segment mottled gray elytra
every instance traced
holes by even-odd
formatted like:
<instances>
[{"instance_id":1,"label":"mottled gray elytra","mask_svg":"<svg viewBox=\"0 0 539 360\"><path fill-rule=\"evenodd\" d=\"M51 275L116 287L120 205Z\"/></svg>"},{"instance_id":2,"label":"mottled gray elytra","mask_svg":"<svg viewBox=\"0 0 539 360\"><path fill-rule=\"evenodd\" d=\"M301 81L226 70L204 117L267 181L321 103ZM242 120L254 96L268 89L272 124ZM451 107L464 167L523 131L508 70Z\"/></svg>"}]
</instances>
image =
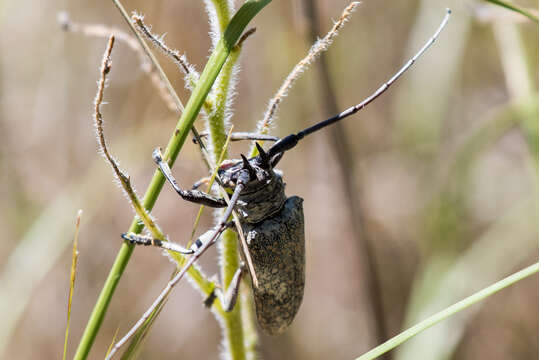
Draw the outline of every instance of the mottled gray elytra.
<instances>
[{"instance_id":1,"label":"mottled gray elytra","mask_svg":"<svg viewBox=\"0 0 539 360\"><path fill-rule=\"evenodd\" d=\"M284 191L285 187L280 173L273 170L285 152L293 148L306 136L347 117L361 110L384 92L433 44L448 21L451 12L448 8L446 15L435 33L411 59L371 95L361 102L330 118L305 129L295 134L291 134L277 141L266 151L257 143L258 155L250 159L244 158L230 161L220 167L218 172L220 184L233 192L229 205L223 199L195 190L182 190L174 178L168 165L163 159L159 150L154 151L154 158L165 177L184 200L217 208L226 208L217 228L209 231L198 239L190 250L176 244L133 234L122 234L123 238L135 244L152 245L187 254L193 254L208 241L215 241L224 230L232 224L228 222L233 210L238 214L247 245L252 264L252 281L256 275L257 283L253 282L253 292L258 322L262 330L271 335L282 333L290 325L298 311L303 298L305 279L305 241L303 207L303 199L296 196L287 198ZM243 269L243 265L237 272L226 294L213 294L206 302L209 306L217 295L221 298L224 309L228 311L233 308ZM265 135L241 133L233 135L236 140L246 139L253 140L276 140Z\"/></svg>"}]
</instances>

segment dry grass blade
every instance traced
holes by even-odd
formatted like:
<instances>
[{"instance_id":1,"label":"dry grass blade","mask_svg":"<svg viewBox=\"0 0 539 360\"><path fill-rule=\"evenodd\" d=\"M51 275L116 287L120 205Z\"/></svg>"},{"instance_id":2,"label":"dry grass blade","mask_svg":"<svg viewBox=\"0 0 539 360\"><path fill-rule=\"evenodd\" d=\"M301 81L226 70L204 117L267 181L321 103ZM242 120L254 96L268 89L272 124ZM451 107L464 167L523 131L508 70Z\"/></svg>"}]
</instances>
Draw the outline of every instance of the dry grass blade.
<instances>
[{"instance_id":1,"label":"dry grass blade","mask_svg":"<svg viewBox=\"0 0 539 360\"><path fill-rule=\"evenodd\" d=\"M117 327L110 344L105 355L106 357L109 354L116 340L117 335L119 331L119 327Z\"/></svg>"},{"instance_id":2,"label":"dry grass blade","mask_svg":"<svg viewBox=\"0 0 539 360\"><path fill-rule=\"evenodd\" d=\"M78 240L80 225L80 221L82 214L82 210L78 210L75 227L75 232L73 244L72 259L71 271L70 276L70 286L68 298L66 330L65 333L63 355L62 359L65 360L67 355L67 347L69 331L70 323L72 300L76 276L76 270L78 262Z\"/></svg>"}]
</instances>

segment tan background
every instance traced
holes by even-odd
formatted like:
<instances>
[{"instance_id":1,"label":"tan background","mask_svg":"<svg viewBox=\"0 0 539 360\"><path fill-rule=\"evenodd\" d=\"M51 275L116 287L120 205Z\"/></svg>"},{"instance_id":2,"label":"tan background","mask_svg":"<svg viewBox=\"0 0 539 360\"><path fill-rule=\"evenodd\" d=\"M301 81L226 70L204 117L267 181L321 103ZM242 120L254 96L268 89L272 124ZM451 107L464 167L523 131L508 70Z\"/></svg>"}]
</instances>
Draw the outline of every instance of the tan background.
<instances>
[{"instance_id":1,"label":"tan background","mask_svg":"<svg viewBox=\"0 0 539 360\"><path fill-rule=\"evenodd\" d=\"M333 115L325 103L333 95L340 110L359 101L385 81L434 32L448 5L454 9L453 19L434 47L396 86L361 114L344 122L338 143L348 142L348 164L338 161L333 130L311 136L281 161L289 193L305 198L307 257L307 282L304 302L291 329L278 338L261 337L263 359L351 359L373 347L381 336L388 337L432 313L533 262L539 253L537 218L537 168L533 165L525 136L517 125L505 129L493 124L502 115L517 122L524 119L508 111L508 105L529 95L524 83L538 84L539 27L504 12L487 12L489 22L478 21L475 1L377 1L364 1L328 52L327 61L333 92L320 85L317 67L306 73L282 105L275 134L282 136ZM0 186L2 193L0 204L0 274L1 348L5 359L53 359L62 353L74 219L78 208L83 208L78 275L74 297L69 354L73 352L120 244L119 234L127 229L133 215L104 161L97 155L91 116L99 64L106 40L60 31L55 14L65 9L75 21L127 28L110 1L0 1ZM444 353L455 359L531 359L539 353L539 282L536 275L429 331L391 356L396 359L438 359ZM138 59L124 44L116 44L104 111L107 135L111 148L142 194L153 172L152 148L165 145L176 121L139 67ZM254 20L258 32L245 44L233 122L236 130L251 131L284 77L311 45L302 1L274 1ZM220 346L220 331L212 315L201 306L200 296L185 282L178 286L147 340L141 359L216 359ZM118 325L122 335L164 286L173 267L157 249L137 248L120 283L90 357L101 359ZM181 50L200 72L209 54L208 21L201 1L125 1L124 6L144 14L156 33L167 33L166 43ZM178 243L187 242L198 207L181 201L167 186L153 211L163 229ZM207 174L196 147L187 142L173 171L184 187ZM348 2L316 1L322 37ZM178 71L164 57L159 57L183 100L188 98ZM501 133L476 154L483 138L471 138L487 126ZM216 273L214 249L201 260L207 274ZM529 74L519 78L521 54L514 36L521 39ZM199 231L211 225L212 215L207 211ZM231 152L236 157L247 145L233 144ZM514 54L517 61L504 66L504 55ZM539 6L538 1L518 1L522 5ZM367 260L378 270L374 280ZM381 289L378 297L373 294L373 282Z\"/></svg>"}]
</instances>

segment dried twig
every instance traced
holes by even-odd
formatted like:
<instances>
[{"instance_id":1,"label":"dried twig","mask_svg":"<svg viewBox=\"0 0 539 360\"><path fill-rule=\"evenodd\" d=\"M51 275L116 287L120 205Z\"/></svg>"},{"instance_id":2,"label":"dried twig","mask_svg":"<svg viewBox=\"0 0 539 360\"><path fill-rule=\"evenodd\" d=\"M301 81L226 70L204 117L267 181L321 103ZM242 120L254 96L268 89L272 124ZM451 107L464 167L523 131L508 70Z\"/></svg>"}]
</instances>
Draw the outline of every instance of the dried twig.
<instances>
[{"instance_id":1,"label":"dried twig","mask_svg":"<svg viewBox=\"0 0 539 360\"><path fill-rule=\"evenodd\" d=\"M142 55L141 48L136 39L121 29L100 24L88 24L76 23L71 20L68 13L64 11L62 11L57 14L57 22L64 31L76 33L80 33L86 36L94 37L107 38L111 33L115 34L116 40L121 41L134 51ZM146 64L149 65L148 61L143 59Z\"/></svg>"},{"instance_id":2,"label":"dried twig","mask_svg":"<svg viewBox=\"0 0 539 360\"><path fill-rule=\"evenodd\" d=\"M110 56L114 41L114 36L111 34L103 59L100 72L101 76L98 82L98 88L94 104L94 117L96 134L100 152L105 158L113 170L114 174L131 203L133 208L138 216L152 235L154 239L151 241L168 242L166 235L160 229L146 209L145 209L131 184L129 175L120 168L116 160L111 156L106 143L104 132L102 115L100 109L103 99L104 90L106 83L106 77L110 70L111 66L111 61ZM184 249L174 244L162 244L162 247L166 249L176 251L181 253L182 251L176 249Z\"/></svg>"},{"instance_id":3,"label":"dried twig","mask_svg":"<svg viewBox=\"0 0 539 360\"><path fill-rule=\"evenodd\" d=\"M115 34L116 40L120 41L125 44L138 55L141 69L144 73L148 74L152 83L167 106L169 110L177 113L181 108L175 102L168 90L166 85L162 80L158 73L157 68L152 63L146 55L137 39L124 31L114 27L109 27L102 24L84 24L72 22L67 12L60 12L57 17L58 22L62 29L69 32L80 33L87 36L107 38L111 33Z\"/></svg>"},{"instance_id":4,"label":"dried twig","mask_svg":"<svg viewBox=\"0 0 539 360\"><path fill-rule=\"evenodd\" d=\"M157 48L170 58L178 67L182 72L190 78L185 80L189 80L194 83L198 80L199 74L187 60L185 55L180 55L178 50L170 48L164 41L164 35L159 36L151 32L151 27L144 23L144 17L138 13L134 13L131 18L139 31ZM186 85L192 86L188 82Z\"/></svg>"}]
</instances>

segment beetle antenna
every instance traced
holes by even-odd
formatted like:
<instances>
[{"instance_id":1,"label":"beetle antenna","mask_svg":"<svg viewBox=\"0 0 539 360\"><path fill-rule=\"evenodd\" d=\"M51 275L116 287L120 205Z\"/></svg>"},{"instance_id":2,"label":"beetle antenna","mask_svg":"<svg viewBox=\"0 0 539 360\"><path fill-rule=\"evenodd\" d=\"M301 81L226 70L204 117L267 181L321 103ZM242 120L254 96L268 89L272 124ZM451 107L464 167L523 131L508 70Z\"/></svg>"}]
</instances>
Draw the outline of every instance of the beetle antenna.
<instances>
[{"instance_id":1,"label":"beetle antenna","mask_svg":"<svg viewBox=\"0 0 539 360\"><path fill-rule=\"evenodd\" d=\"M295 147L301 139L310 134L339 121L363 109L382 94L407 71L428 48L435 42L439 35L446 25L451 15L451 10L447 8L446 14L436 31L427 41L419 51L385 83L380 86L377 90L361 102L326 120L322 121L295 134L291 134L283 138L273 145L268 151L268 156L271 158L280 153L283 153Z\"/></svg>"}]
</instances>

